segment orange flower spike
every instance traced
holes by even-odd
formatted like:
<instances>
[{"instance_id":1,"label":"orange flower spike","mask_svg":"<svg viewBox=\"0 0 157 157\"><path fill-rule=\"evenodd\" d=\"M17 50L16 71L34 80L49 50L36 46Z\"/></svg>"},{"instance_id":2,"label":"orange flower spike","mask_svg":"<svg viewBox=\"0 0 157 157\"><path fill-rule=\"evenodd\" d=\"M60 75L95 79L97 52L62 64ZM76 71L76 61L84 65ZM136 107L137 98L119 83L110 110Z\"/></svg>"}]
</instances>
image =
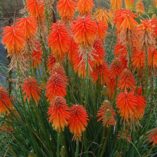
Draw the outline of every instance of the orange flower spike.
<instances>
[{"instance_id":1,"label":"orange flower spike","mask_svg":"<svg viewBox=\"0 0 157 157\"><path fill-rule=\"evenodd\" d=\"M148 139L151 144L155 146L156 144L157 146L157 128L153 128L155 129L150 130L148 135Z\"/></svg>"},{"instance_id":2,"label":"orange flower spike","mask_svg":"<svg viewBox=\"0 0 157 157\"><path fill-rule=\"evenodd\" d=\"M106 25L102 22L97 22L98 32L98 38L102 40L105 40L106 34L108 28L107 25Z\"/></svg>"},{"instance_id":3,"label":"orange flower spike","mask_svg":"<svg viewBox=\"0 0 157 157\"><path fill-rule=\"evenodd\" d=\"M136 15L132 12L130 10L120 9L122 10L117 10L115 13L115 17L114 21L116 25L118 31L123 31L129 29L127 30L132 30L137 26L137 22L135 20Z\"/></svg>"},{"instance_id":4,"label":"orange flower spike","mask_svg":"<svg viewBox=\"0 0 157 157\"><path fill-rule=\"evenodd\" d=\"M111 68L111 77L119 77L119 76L124 69L126 68L127 64L127 63L126 59L122 57L123 58L115 58L112 62L110 70Z\"/></svg>"},{"instance_id":5,"label":"orange flower spike","mask_svg":"<svg viewBox=\"0 0 157 157\"><path fill-rule=\"evenodd\" d=\"M79 50L79 48L78 43L77 45L73 39L71 39L71 41L68 55L70 61L73 65L73 61L74 59L76 54L78 54Z\"/></svg>"},{"instance_id":6,"label":"orange flower spike","mask_svg":"<svg viewBox=\"0 0 157 157\"><path fill-rule=\"evenodd\" d=\"M80 15L89 15L91 13L94 6L94 1L92 0L78 0L77 4L77 8Z\"/></svg>"},{"instance_id":7,"label":"orange flower spike","mask_svg":"<svg viewBox=\"0 0 157 157\"><path fill-rule=\"evenodd\" d=\"M132 64L134 68L139 69L140 69L144 68L145 62L145 53L141 51L137 51L137 50L133 53L132 57L131 61L132 59Z\"/></svg>"},{"instance_id":8,"label":"orange flower spike","mask_svg":"<svg viewBox=\"0 0 157 157\"><path fill-rule=\"evenodd\" d=\"M150 47L154 46L155 48L156 39L155 30L157 27L155 26L157 26L155 21L154 19L150 20L146 19L147 20L143 20L142 19L141 24L139 24L136 28L135 32L136 32L139 42L138 48L143 49L143 48L146 44L149 48Z\"/></svg>"},{"instance_id":9,"label":"orange flower spike","mask_svg":"<svg viewBox=\"0 0 157 157\"><path fill-rule=\"evenodd\" d=\"M94 42L97 36L97 27L96 22L92 20L89 16L85 17L80 17L74 22L72 26L72 30L74 35L74 39L76 43L86 47L89 46L93 45Z\"/></svg>"},{"instance_id":10,"label":"orange flower spike","mask_svg":"<svg viewBox=\"0 0 157 157\"><path fill-rule=\"evenodd\" d=\"M89 56L91 57L92 62L96 65L102 64L104 61L105 52L103 47L103 43L99 40L96 40L93 45L93 50Z\"/></svg>"},{"instance_id":11,"label":"orange flower spike","mask_svg":"<svg viewBox=\"0 0 157 157\"><path fill-rule=\"evenodd\" d=\"M52 55L54 54L50 54L50 56L48 58L47 65L49 73L51 73L54 65L56 62L56 60L54 56Z\"/></svg>"},{"instance_id":12,"label":"orange flower spike","mask_svg":"<svg viewBox=\"0 0 157 157\"><path fill-rule=\"evenodd\" d=\"M110 103L107 99L106 101L104 101L102 106L100 108L97 114L98 121L102 121L104 127L113 126L117 125L116 124L115 116L116 116L115 112Z\"/></svg>"},{"instance_id":13,"label":"orange flower spike","mask_svg":"<svg viewBox=\"0 0 157 157\"><path fill-rule=\"evenodd\" d=\"M65 71L63 66L58 63L55 63L52 68L52 72L51 70L52 74L56 73L62 76L65 76L61 78L66 82L67 82L67 79Z\"/></svg>"},{"instance_id":14,"label":"orange flower spike","mask_svg":"<svg viewBox=\"0 0 157 157\"><path fill-rule=\"evenodd\" d=\"M12 108L12 106L13 106L9 96L5 88L1 86L0 87L0 114L7 112L8 110Z\"/></svg>"},{"instance_id":15,"label":"orange flower spike","mask_svg":"<svg viewBox=\"0 0 157 157\"><path fill-rule=\"evenodd\" d=\"M118 87L122 90L131 89L135 89L135 85L136 85L134 76L133 75L129 69L124 69L122 73L120 75L118 82Z\"/></svg>"},{"instance_id":16,"label":"orange flower spike","mask_svg":"<svg viewBox=\"0 0 157 157\"><path fill-rule=\"evenodd\" d=\"M85 61L83 57L83 55L76 51L75 54L75 56L74 54L72 58L72 62L74 69L74 71L77 72L80 77L85 77L86 75L86 65ZM88 63L89 65L89 61L88 59Z\"/></svg>"},{"instance_id":17,"label":"orange flower spike","mask_svg":"<svg viewBox=\"0 0 157 157\"><path fill-rule=\"evenodd\" d=\"M133 9L134 4L134 0L125 0L125 5L126 9Z\"/></svg>"},{"instance_id":18,"label":"orange flower spike","mask_svg":"<svg viewBox=\"0 0 157 157\"><path fill-rule=\"evenodd\" d=\"M59 14L63 20L68 21L68 20L72 20L72 19L74 15L76 6L76 2L73 0L59 0L57 4L57 7Z\"/></svg>"},{"instance_id":19,"label":"orange flower spike","mask_svg":"<svg viewBox=\"0 0 157 157\"><path fill-rule=\"evenodd\" d=\"M146 106L146 102L145 98L141 95L137 95L136 98L137 96L137 111L135 115L136 115L136 119L141 119L143 117L145 110Z\"/></svg>"},{"instance_id":20,"label":"orange flower spike","mask_svg":"<svg viewBox=\"0 0 157 157\"><path fill-rule=\"evenodd\" d=\"M116 80L115 75L114 77L111 71L108 72L110 72L109 75L109 76L104 75L104 78L107 80L105 81L107 88L107 95L110 97L108 98L113 98L116 88Z\"/></svg>"},{"instance_id":21,"label":"orange flower spike","mask_svg":"<svg viewBox=\"0 0 157 157\"><path fill-rule=\"evenodd\" d=\"M61 60L59 59L63 59L65 55L69 50L70 41L70 37L66 29L66 26L63 24L59 22L55 23L54 22L51 28L51 31L48 37L48 43L50 47L51 47L55 58Z\"/></svg>"},{"instance_id":22,"label":"orange flower spike","mask_svg":"<svg viewBox=\"0 0 157 157\"><path fill-rule=\"evenodd\" d=\"M50 102L53 100L55 96L64 96L62 97L66 96L66 90L67 82L67 78L65 74L61 73L57 73L57 71L54 71L54 73L52 73L47 83L46 88L46 96Z\"/></svg>"},{"instance_id":23,"label":"orange flower spike","mask_svg":"<svg viewBox=\"0 0 157 157\"><path fill-rule=\"evenodd\" d=\"M157 35L157 18L153 18L149 21L152 21L150 22L153 30L153 34L156 35Z\"/></svg>"},{"instance_id":24,"label":"orange flower spike","mask_svg":"<svg viewBox=\"0 0 157 157\"><path fill-rule=\"evenodd\" d=\"M127 50L126 46L122 45L121 43L117 43L114 48L114 54L116 57L123 56L127 56Z\"/></svg>"},{"instance_id":25,"label":"orange flower spike","mask_svg":"<svg viewBox=\"0 0 157 157\"><path fill-rule=\"evenodd\" d=\"M42 0L26 0L26 6L28 11L32 17L42 20L40 19L43 19L44 15L44 1Z\"/></svg>"},{"instance_id":26,"label":"orange flower spike","mask_svg":"<svg viewBox=\"0 0 157 157\"><path fill-rule=\"evenodd\" d=\"M23 30L22 30L17 27L13 25L14 26L8 26L4 27L3 34L2 42L6 47L8 51L9 55L15 55L21 53L21 52L24 48L26 43L24 36Z\"/></svg>"},{"instance_id":27,"label":"orange flower spike","mask_svg":"<svg viewBox=\"0 0 157 157\"><path fill-rule=\"evenodd\" d=\"M36 68L41 64L42 60L42 52L41 48L40 43L36 42L35 45L35 46L32 53L32 64L34 68Z\"/></svg>"},{"instance_id":28,"label":"orange flower spike","mask_svg":"<svg viewBox=\"0 0 157 157\"><path fill-rule=\"evenodd\" d=\"M107 10L103 9L97 9L94 15L95 18L97 22L103 22L104 24L104 25L108 26L109 16Z\"/></svg>"},{"instance_id":29,"label":"orange flower spike","mask_svg":"<svg viewBox=\"0 0 157 157\"><path fill-rule=\"evenodd\" d=\"M134 121L136 119L137 115L137 108L136 110L137 104L137 98L134 94L133 92L128 92L130 93L124 92L126 93L121 92L117 97L116 104L121 116L124 120L128 122L129 121Z\"/></svg>"},{"instance_id":30,"label":"orange flower spike","mask_svg":"<svg viewBox=\"0 0 157 157\"><path fill-rule=\"evenodd\" d=\"M136 4L136 12L139 14L143 14L145 12L145 8L142 0L139 0Z\"/></svg>"},{"instance_id":31,"label":"orange flower spike","mask_svg":"<svg viewBox=\"0 0 157 157\"><path fill-rule=\"evenodd\" d=\"M111 8L113 11L118 10L122 8L122 0L110 0Z\"/></svg>"},{"instance_id":32,"label":"orange flower spike","mask_svg":"<svg viewBox=\"0 0 157 157\"><path fill-rule=\"evenodd\" d=\"M64 130L64 129L68 124L68 122L70 115L69 109L66 103L66 100L62 97L59 96L55 97L52 101L50 106L48 110L49 120L50 124L51 122L53 127L57 132L60 132Z\"/></svg>"},{"instance_id":33,"label":"orange flower spike","mask_svg":"<svg viewBox=\"0 0 157 157\"><path fill-rule=\"evenodd\" d=\"M108 82L110 72L109 74L109 68L107 64L107 63L104 62L104 63L93 68L93 70L91 74L91 76L94 81L95 82L99 80L100 78L100 83L104 84L105 82L105 85L107 81Z\"/></svg>"},{"instance_id":34,"label":"orange flower spike","mask_svg":"<svg viewBox=\"0 0 157 157\"><path fill-rule=\"evenodd\" d=\"M70 132L74 135L73 138L75 140L81 140L81 136L82 134L85 130L87 126L88 122L88 115L85 109L82 105L74 104L70 109L70 117L68 122L69 124L69 128Z\"/></svg>"},{"instance_id":35,"label":"orange flower spike","mask_svg":"<svg viewBox=\"0 0 157 157\"><path fill-rule=\"evenodd\" d=\"M153 2L153 7L154 5L157 9L157 0L152 0Z\"/></svg>"},{"instance_id":36,"label":"orange flower spike","mask_svg":"<svg viewBox=\"0 0 157 157\"><path fill-rule=\"evenodd\" d=\"M24 17L26 18L22 18L18 19L18 20L16 24L17 28L18 26L20 30L21 29L23 32L26 40L29 39L34 36L37 30L37 25L35 20L31 17Z\"/></svg>"},{"instance_id":37,"label":"orange flower spike","mask_svg":"<svg viewBox=\"0 0 157 157\"><path fill-rule=\"evenodd\" d=\"M24 96L25 101L27 99L29 103L32 98L34 100L37 105L40 99L41 89L35 78L31 77L30 77L26 79L25 78L23 85L22 84L22 89Z\"/></svg>"}]
</instances>

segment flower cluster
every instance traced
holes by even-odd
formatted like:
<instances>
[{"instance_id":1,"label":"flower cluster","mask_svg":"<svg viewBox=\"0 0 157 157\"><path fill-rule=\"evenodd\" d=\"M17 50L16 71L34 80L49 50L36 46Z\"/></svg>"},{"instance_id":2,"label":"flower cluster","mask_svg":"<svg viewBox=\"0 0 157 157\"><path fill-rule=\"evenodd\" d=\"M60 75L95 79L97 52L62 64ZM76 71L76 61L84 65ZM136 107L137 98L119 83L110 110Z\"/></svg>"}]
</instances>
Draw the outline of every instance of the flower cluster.
<instances>
[{"instance_id":1,"label":"flower cluster","mask_svg":"<svg viewBox=\"0 0 157 157\"><path fill-rule=\"evenodd\" d=\"M26 9L28 13L25 17L16 19L13 25L4 27L2 37L2 41L6 48L11 61L10 68L14 70L17 75L16 85L17 95L20 93L21 99L17 98L17 100L28 105L25 109L29 108L29 104L33 105L39 109L44 104L46 108L48 119L47 123L52 125L52 128L59 134L64 133L67 126L69 132L73 134L73 139L78 142L84 139L83 133L90 124L89 121L96 123L101 122L105 130L116 129L113 134L117 134L121 131L120 136L130 142L132 139L128 133L133 131L131 126L138 127L144 116L149 106L150 99L154 99L155 83L154 78L156 77L157 63L157 18L140 17L145 13L145 7L142 0L136 2L133 0L110 0L110 11L104 8L98 9L94 9L95 5L93 0L58 0L56 6L57 16L53 15L53 20L48 17L49 13L47 10L48 6L44 0L26 0ZM13 104L8 93L4 88L0 86L0 113L5 113L12 110ZM154 129L149 132L148 139L153 145L157 145L157 129ZM111 34L114 38L115 42L109 45L107 39ZM109 61L107 56L113 53L113 59ZM105 138L107 143L109 138ZM156 0L153 4L157 5Z\"/></svg>"}]
</instances>

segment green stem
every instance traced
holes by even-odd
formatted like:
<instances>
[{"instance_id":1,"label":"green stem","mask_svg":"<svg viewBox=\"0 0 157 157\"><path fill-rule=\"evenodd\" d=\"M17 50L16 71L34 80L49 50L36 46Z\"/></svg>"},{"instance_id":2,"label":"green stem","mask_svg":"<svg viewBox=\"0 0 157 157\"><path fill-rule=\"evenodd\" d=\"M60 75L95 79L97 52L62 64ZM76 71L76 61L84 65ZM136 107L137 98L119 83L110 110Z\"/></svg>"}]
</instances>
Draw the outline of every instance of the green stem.
<instances>
[{"instance_id":1,"label":"green stem","mask_svg":"<svg viewBox=\"0 0 157 157\"><path fill-rule=\"evenodd\" d=\"M135 149L139 157L142 157L140 153L137 148L133 142L129 141L129 142Z\"/></svg>"},{"instance_id":2,"label":"green stem","mask_svg":"<svg viewBox=\"0 0 157 157\"><path fill-rule=\"evenodd\" d=\"M79 142L80 141L76 140L76 146L75 157L78 157L79 155Z\"/></svg>"},{"instance_id":3,"label":"green stem","mask_svg":"<svg viewBox=\"0 0 157 157\"><path fill-rule=\"evenodd\" d=\"M128 29L128 66L130 70L132 70L131 59L132 49L131 44L132 46L131 39L131 33Z\"/></svg>"},{"instance_id":4,"label":"green stem","mask_svg":"<svg viewBox=\"0 0 157 157\"><path fill-rule=\"evenodd\" d=\"M148 48L146 44L145 45L145 96L147 96L148 85L149 75L148 61Z\"/></svg>"},{"instance_id":5,"label":"green stem","mask_svg":"<svg viewBox=\"0 0 157 157\"><path fill-rule=\"evenodd\" d=\"M109 130L104 128L103 133L104 131L103 135L104 133L102 143L102 150L100 156L100 157L104 157L104 155L106 148L107 141L109 136L109 132L106 130ZM105 131L106 131L106 132L105 133Z\"/></svg>"},{"instance_id":6,"label":"green stem","mask_svg":"<svg viewBox=\"0 0 157 157\"><path fill-rule=\"evenodd\" d=\"M57 149L56 156L59 157L60 157L60 133L57 133Z\"/></svg>"},{"instance_id":7,"label":"green stem","mask_svg":"<svg viewBox=\"0 0 157 157\"><path fill-rule=\"evenodd\" d=\"M85 91L86 99L85 104L87 108L88 104L88 93L89 95L88 91L89 79L89 71L88 67L89 69L88 60L88 52L86 55L86 90Z\"/></svg>"}]
</instances>

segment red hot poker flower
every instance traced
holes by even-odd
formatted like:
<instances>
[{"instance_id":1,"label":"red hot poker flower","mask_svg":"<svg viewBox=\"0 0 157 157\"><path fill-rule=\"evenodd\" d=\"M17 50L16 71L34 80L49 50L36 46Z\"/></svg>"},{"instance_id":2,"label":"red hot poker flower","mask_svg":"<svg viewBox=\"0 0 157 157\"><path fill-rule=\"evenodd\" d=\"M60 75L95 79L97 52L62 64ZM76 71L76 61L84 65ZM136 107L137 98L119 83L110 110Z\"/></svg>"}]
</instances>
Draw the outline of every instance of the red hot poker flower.
<instances>
[{"instance_id":1,"label":"red hot poker flower","mask_svg":"<svg viewBox=\"0 0 157 157\"><path fill-rule=\"evenodd\" d=\"M49 101L51 102L54 98L54 97L59 96L63 96L63 98L66 94L67 79L66 75L62 73L58 73L57 71L54 71L51 75L47 83L46 88L46 95Z\"/></svg>"},{"instance_id":2,"label":"red hot poker flower","mask_svg":"<svg viewBox=\"0 0 157 157\"><path fill-rule=\"evenodd\" d=\"M118 31L123 31L129 29L127 30L132 30L137 26L137 22L135 20L136 15L132 12L130 10L120 9L122 10L117 10L115 13L115 20L114 18L115 24L116 26Z\"/></svg>"},{"instance_id":3,"label":"red hot poker flower","mask_svg":"<svg viewBox=\"0 0 157 157\"><path fill-rule=\"evenodd\" d=\"M145 53L141 51L135 50L135 51L132 56L131 61L132 59L132 64L135 69L140 69L144 68L145 62Z\"/></svg>"},{"instance_id":4,"label":"red hot poker flower","mask_svg":"<svg viewBox=\"0 0 157 157\"><path fill-rule=\"evenodd\" d=\"M49 54L51 55L48 57L47 65L49 73L53 72L52 71L52 69L54 65L56 62L56 60L53 54Z\"/></svg>"},{"instance_id":5,"label":"red hot poker flower","mask_svg":"<svg viewBox=\"0 0 157 157\"><path fill-rule=\"evenodd\" d=\"M111 9L115 11L116 10L118 10L122 8L122 0L110 0L111 5Z\"/></svg>"},{"instance_id":6,"label":"red hot poker flower","mask_svg":"<svg viewBox=\"0 0 157 157\"><path fill-rule=\"evenodd\" d=\"M127 64L127 59L126 61L125 57L121 56L123 57L117 58L116 58L112 61L111 68L111 77L119 77L119 76L124 69L125 69Z\"/></svg>"},{"instance_id":7,"label":"red hot poker flower","mask_svg":"<svg viewBox=\"0 0 157 157\"><path fill-rule=\"evenodd\" d=\"M49 45L52 49L53 53L57 60L58 59L63 59L65 55L69 50L70 41L70 37L66 29L66 26L63 24L59 22L55 23L54 23L51 28L51 31L48 38L48 43Z\"/></svg>"},{"instance_id":8,"label":"red hot poker flower","mask_svg":"<svg viewBox=\"0 0 157 157\"><path fill-rule=\"evenodd\" d=\"M148 138L149 142L153 144L153 145L157 145L157 128L152 129L150 132L149 130Z\"/></svg>"},{"instance_id":9,"label":"red hot poker flower","mask_svg":"<svg viewBox=\"0 0 157 157\"><path fill-rule=\"evenodd\" d=\"M57 6L57 7L59 14L63 20L68 21L68 20L72 20L73 17L75 12L76 4L74 0L59 0Z\"/></svg>"},{"instance_id":10,"label":"red hot poker flower","mask_svg":"<svg viewBox=\"0 0 157 157\"><path fill-rule=\"evenodd\" d=\"M12 104L9 96L6 90L6 89L1 86L0 87L0 113L2 113L6 112L11 108L12 108L13 105Z\"/></svg>"},{"instance_id":11,"label":"red hot poker flower","mask_svg":"<svg viewBox=\"0 0 157 157\"><path fill-rule=\"evenodd\" d=\"M135 81L135 79L133 75L129 69L124 69L122 73L120 75L118 82L118 87L123 90L128 89L135 89L135 84L136 86Z\"/></svg>"},{"instance_id":12,"label":"red hot poker flower","mask_svg":"<svg viewBox=\"0 0 157 157\"><path fill-rule=\"evenodd\" d=\"M116 115L114 110L111 105L109 101L104 101L103 105L101 106L97 114L98 120L98 121L102 121L104 127L113 126L117 125L116 124L115 115Z\"/></svg>"},{"instance_id":13,"label":"red hot poker flower","mask_svg":"<svg viewBox=\"0 0 157 157\"><path fill-rule=\"evenodd\" d=\"M94 4L93 0L78 0L77 4L77 8L81 16L82 15L87 15L91 13L94 6Z\"/></svg>"},{"instance_id":14,"label":"red hot poker flower","mask_svg":"<svg viewBox=\"0 0 157 157\"><path fill-rule=\"evenodd\" d=\"M16 24L17 27L23 31L25 38L25 39L29 39L34 36L37 30L37 25L35 20L31 17L24 17L26 18L22 18L18 19L18 22Z\"/></svg>"},{"instance_id":15,"label":"red hot poker flower","mask_svg":"<svg viewBox=\"0 0 157 157\"><path fill-rule=\"evenodd\" d=\"M70 109L69 127L71 133L73 133L74 137L73 135L74 140L81 140L81 136L82 134L85 130L87 126L88 119L88 115L85 109L82 105L74 104L76 105L73 105Z\"/></svg>"},{"instance_id":16,"label":"red hot poker flower","mask_svg":"<svg viewBox=\"0 0 157 157\"><path fill-rule=\"evenodd\" d=\"M26 79L25 79L23 84L22 87L23 92L25 100L27 99L29 102L32 98L34 100L37 105L40 99L40 95L41 89L38 84L35 78L31 77L30 77Z\"/></svg>"},{"instance_id":17,"label":"red hot poker flower","mask_svg":"<svg viewBox=\"0 0 157 157\"><path fill-rule=\"evenodd\" d=\"M93 45L94 42L97 36L97 27L96 22L92 20L89 16L85 17L80 17L74 22L72 26L72 30L74 35L74 39L76 43L86 47Z\"/></svg>"},{"instance_id":18,"label":"red hot poker flower","mask_svg":"<svg viewBox=\"0 0 157 157\"><path fill-rule=\"evenodd\" d=\"M136 11L138 14L142 14L146 11L145 10L144 4L142 0L138 0L138 2L136 4Z\"/></svg>"},{"instance_id":19,"label":"red hot poker flower","mask_svg":"<svg viewBox=\"0 0 157 157\"><path fill-rule=\"evenodd\" d=\"M127 122L138 122L143 116L145 108L146 101L145 101L144 97L143 97L140 95L135 95L135 93L133 92L125 92L123 93L124 92L120 93L117 97L116 104L117 102L117 107L119 110L121 117Z\"/></svg>"},{"instance_id":20,"label":"red hot poker flower","mask_svg":"<svg viewBox=\"0 0 157 157\"><path fill-rule=\"evenodd\" d=\"M101 84L105 84L109 82L109 77L110 73L109 69L108 64L104 62L103 64L99 65L94 67L92 72L91 75L91 76L95 82L99 80Z\"/></svg>"},{"instance_id":21,"label":"red hot poker flower","mask_svg":"<svg viewBox=\"0 0 157 157\"><path fill-rule=\"evenodd\" d=\"M56 97L52 100L52 101L50 106L48 110L49 120L49 122L51 122L53 126L54 129L58 132L60 132L64 130L64 129L68 124L68 120L70 115L68 105L67 107L66 100L62 97L58 96Z\"/></svg>"},{"instance_id":22,"label":"red hot poker flower","mask_svg":"<svg viewBox=\"0 0 157 157\"><path fill-rule=\"evenodd\" d=\"M26 6L28 11L32 17L39 19L43 19L44 15L44 1L42 0L26 0Z\"/></svg>"},{"instance_id":23,"label":"red hot poker flower","mask_svg":"<svg viewBox=\"0 0 157 157\"><path fill-rule=\"evenodd\" d=\"M35 41L35 45L33 49L32 56L32 64L34 68L37 68L40 64L42 61L42 52L40 43L36 42Z\"/></svg>"},{"instance_id":24,"label":"red hot poker flower","mask_svg":"<svg viewBox=\"0 0 157 157\"><path fill-rule=\"evenodd\" d=\"M127 50L126 46L122 45L121 43L117 43L114 48L114 54L116 57L123 56L127 56Z\"/></svg>"},{"instance_id":25,"label":"red hot poker flower","mask_svg":"<svg viewBox=\"0 0 157 157\"><path fill-rule=\"evenodd\" d=\"M3 31L3 36L2 41L3 43L6 47L8 51L9 55L14 55L18 54L22 51L25 46L25 38L23 32L23 30L18 27L14 25L12 26L6 26Z\"/></svg>"},{"instance_id":26,"label":"red hot poker flower","mask_svg":"<svg viewBox=\"0 0 157 157\"><path fill-rule=\"evenodd\" d=\"M107 10L103 9L97 9L94 15L95 18L97 22L103 22L104 26L105 24L107 28L108 26L109 16L109 12L108 14Z\"/></svg>"},{"instance_id":27,"label":"red hot poker flower","mask_svg":"<svg viewBox=\"0 0 157 157\"><path fill-rule=\"evenodd\" d=\"M99 21L101 22L97 22L98 32L98 38L102 40L104 40L105 39L108 26L105 24L103 23L105 22Z\"/></svg>"}]
</instances>

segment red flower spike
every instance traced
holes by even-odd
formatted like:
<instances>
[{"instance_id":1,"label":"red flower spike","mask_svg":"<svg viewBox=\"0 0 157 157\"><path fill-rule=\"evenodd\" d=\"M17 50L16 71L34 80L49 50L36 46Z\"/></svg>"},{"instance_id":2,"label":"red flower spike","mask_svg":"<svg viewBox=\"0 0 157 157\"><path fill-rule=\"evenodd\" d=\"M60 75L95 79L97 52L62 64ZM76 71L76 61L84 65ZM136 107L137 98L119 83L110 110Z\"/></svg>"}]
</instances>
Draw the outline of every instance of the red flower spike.
<instances>
[{"instance_id":1,"label":"red flower spike","mask_svg":"<svg viewBox=\"0 0 157 157\"><path fill-rule=\"evenodd\" d=\"M82 134L85 130L87 126L88 119L88 115L84 107L81 105L75 104L77 105L73 105L70 109L69 127L70 132L74 135L74 137L73 135L74 140L81 140L81 136Z\"/></svg>"},{"instance_id":2,"label":"red flower spike","mask_svg":"<svg viewBox=\"0 0 157 157\"><path fill-rule=\"evenodd\" d=\"M108 28L106 24L104 24L104 22L99 21L101 22L97 22L98 32L98 37L102 40L104 40L106 36L107 28Z\"/></svg>"},{"instance_id":3,"label":"red flower spike","mask_svg":"<svg viewBox=\"0 0 157 157\"><path fill-rule=\"evenodd\" d=\"M69 50L70 41L70 37L66 29L66 26L63 24L59 22L55 23L54 23L51 28L51 31L48 38L48 43L49 45L52 49L54 55L56 59L63 59L65 55Z\"/></svg>"},{"instance_id":4,"label":"red flower spike","mask_svg":"<svg viewBox=\"0 0 157 157\"><path fill-rule=\"evenodd\" d=\"M6 47L8 51L9 55L13 55L20 54L23 49L24 49L25 45L26 44L24 35L23 30L20 29L20 28L13 25L14 26L8 26L4 27L3 34L2 42Z\"/></svg>"},{"instance_id":5,"label":"red flower spike","mask_svg":"<svg viewBox=\"0 0 157 157\"><path fill-rule=\"evenodd\" d=\"M135 51L132 56L131 61L132 59L132 64L135 69L140 69L144 68L145 62L145 53L144 52L135 50Z\"/></svg>"},{"instance_id":6,"label":"red flower spike","mask_svg":"<svg viewBox=\"0 0 157 157\"><path fill-rule=\"evenodd\" d=\"M129 29L127 30L132 30L137 26L137 22L135 21L135 17L136 17L134 13L129 10L123 9L119 10L118 9L115 13L115 20L114 18L115 24L116 26L118 31L123 31Z\"/></svg>"},{"instance_id":7,"label":"red flower spike","mask_svg":"<svg viewBox=\"0 0 157 157\"><path fill-rule=\"evenodd\" d=\"M27 99L29 102L32 98L34 100L37 105L40 99L40 95L41 89L38 84L35 78L31 77L26 79L25 78L24 82L22 86L22 89L24 96L25 101Z\"/></svg>"},{"instance_id":8,"label":"red flower spike","mask_svg":"<svg viewBox=\"0 0 157 157\"><path fill-rule=\"evenodd\" d=\"M17 24L16 22L16 27L17 27L22 30L26 40L32 38L34 35L35 37L35 34L37 30L37 25L35 20L31 17L24 17L26 18L22 18L18 19Z\"/></svg>"},{"instance_id":9,"label":"red flower spike","mask_svg":"<svg viewBox=\"0 0 157 157\"><path fill-rule=\"evenodd\" d=\"M55 98L53 97L60 96L64 97L66 94L67 78L65 74L61 73L57 73L57 71L54 71L51 75L47 83L46 88L46 96L50 102Z\"/></svg>"},{"instance_id":10,"label":"red flower spike","mask_svg":"<svg viewBox=\"0 0 157 157\"><path fill-rule=\"evenodd\" d=\"M127 122L136 122L140 120L143 116L146 104L145 98L143 96L139 95L135 95L134 92L125 92L123 93L124 92L120 93L117 97L116 104L117 102L117 107L119 110L121 117Z\"/></svg>"},{"instance_id":11,"label":"red flower spike","mask_svg":"<svg viewBox=\"0 0 157 157\"><path fill-rule=\"evenodd\" d=\"M41 64L42 60L42 52L40 43L36 42L35 41L35 45L33 49L32 56L32 64L34 68L36 68Z\"/></svg>"},{"instance_id":12,"label":"red flower spike","mask_svg":"<svg viewBox=\"0 0 157 157\"><path fill-rule=\"evenodd\" d=\"M104 102L100 108L97 114L98 121L102 121L104 127L115 126L116 124L115 116L116 116L115 112L111 105L109 101L104 101Z\"/></svg>"},{"instance_id":13,"label":"red flower spike","mask_svg":"<svg viewBox=\"0 0 157 157\"><path fill-rule=\"evenodd\" d=\"M94 6L94 4L93 0L78 0L77 4L77 8L81 16L82 15L87 15L91 13Z\"/></svg>"},{"instance_id":14,"label":"red flower spike","mask_svg":"<svg viewBox=\"0 0 157 157\"><path fill-rule=\"evenodd\" d=\"M122 0L110 0L111 5L111 9L115 11L116 10L118 10L122 8Z\"/></svg>"},{"instance_id":15,"label":"red flower spike","mask_svg":"<svg viewBox=\"0 0 157 157\"><path fill-rule=\"evenodd\" d=\"M68 120L70 116L69 108L68 107L66 103L66 100L62 97L58 96L56 97L52 100L52 101L50 106L48 110L49 120L50 124L51 122L53 127L57 132L60 132L64 130L64 129L68 124Z\"/></svg>"},{"instance_id":16,"label":"red flower spike","mask_svg":"<svg viewBox=\"0 0 157 157\"><path fill-rule=\"evenodd\" d=\"M95 82L99 80L100 78L100 83L105 84L109 82L109 74L110 76L109 68L107 64L107 63L104 62L103 64L99 65L94 67L92 72L91 75L91 76Z\"/></svg>"},{"instance_id":17,"label":"red flower spike","mask_svg":"<svg viewBox=\"0 0 157 157\"><path fill-rule=\"evenodd\" d=\"M68 21L68 20L72 20L73 17L75 12L76 4L74 0L59 0L57 4L57 7L59 14L63 20Z\"/></svg>"},{"instance_id":18,"label":"red flower spike","mask_svg":"<svg viewBox=\"0 0 157 157\"><path fill-rule=\"evenodd\" d=\"M5 88L1 86L0 87L0 112L1 114L10 111L8 110L12 108L12 106L13 106L9 96Z\"/></svg>"},{"instance_id":19,"label":"red flower spike","mask_svg":"<svg viewBox=\"0 0 157 157\"><path fill-rule=\"evenodd\" d=\"M43 19L44 15L44 1L42 0L26 0L26 6L28 11L32 17L39 19Z\"/></svg>"},{"instance_id":20,"label":"red flower spike","mask_svg":"<svg viewBox=\"0 0 157 157\"><path fill-rule=\"evenodd\" d=\"M47 65L49 73L51 73L54 65L56 62L56 60L53 54L49 54L51 55L48 57Z\"/></svg>"},{"instance_id":21,"label":"red flower spike","mask_svg":"<svg viewBox=\"0 0 157 157\"><path fill-rule=\"evenodd\" d=\"M111 68L111 77L118 77L121 73L126 67L127 66L127 62L125 58L126 57L122 57L120 58L116 58L112 61Z\"/></svg>"},{"instance_id":22,"label":"red flower spike","mask_svg":"<svg viewBox=\"0 0 157 157\"><path fill-rule=\"evenodd\" d=\"M126 46L122 45L121 43L117 43L114 48L114 54L116 57L123 56L127 56L127 50Z\"/></svg>"},{"instance_id":23,"label":"red flower spike","mask_svg":"<svg viewBox=\"0 0 157 157\"><path fill-rule=\"evenodd\" d=\"M136 85L134 76L133 75L129 69L124 69L122 73L120 75L118 82L118 86L121 90L130 89L135 89L135 85Z\"/></svg>"},{"instance_id":24,"label":"red flower spike","mask_svg":"<svg viewBox=\"0 0 157 157\"><path fill-rule=\"evenodd\" d=\"M157 145L157 128L153 128L155 129L150 130L148 135L148 139L151 144L152 142L152 145Z\"/></svg>"},{"instance_id":25,"label":"red flower spike","mask_svg":"<svg viewBox=\"0 0 157 157\"><path fill-rule=\"evenodd\" d=\"M92 20L89 16L85 17L80 17L74 22L72 26L72 30L74 35L74 39L77 44L87 47L93 45L94 42L97 36L97 27L96 22Z\"/></svg>"}]
</instances>

